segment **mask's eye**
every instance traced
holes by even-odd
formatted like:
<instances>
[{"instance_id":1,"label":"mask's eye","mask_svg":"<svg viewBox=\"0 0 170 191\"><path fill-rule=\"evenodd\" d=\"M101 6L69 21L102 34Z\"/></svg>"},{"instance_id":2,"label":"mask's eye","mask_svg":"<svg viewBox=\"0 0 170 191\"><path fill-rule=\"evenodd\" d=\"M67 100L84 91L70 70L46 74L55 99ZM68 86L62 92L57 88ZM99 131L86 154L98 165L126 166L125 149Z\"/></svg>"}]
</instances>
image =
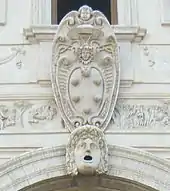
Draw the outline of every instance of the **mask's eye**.
<instances>
[{"instance_id":1,"label":"mask's eye","mask_svg":"<svg viewBox=\"0 0 170 191\"><path fill-rule=\"evenodd\" d=\"M90 145L91 150L98 149L98 146L96 144L92 143Z\"/></svg>"},{"instance_id":2,"label":"mask's eye","mask_svg":"<svg viewBox=\"0 0 170 191\"><path fill-rule=\"evenodd\" d=\"M86 148L86 143L84 142L82 143L81 144L81 148Z\"/></svg>"}]
</instances>

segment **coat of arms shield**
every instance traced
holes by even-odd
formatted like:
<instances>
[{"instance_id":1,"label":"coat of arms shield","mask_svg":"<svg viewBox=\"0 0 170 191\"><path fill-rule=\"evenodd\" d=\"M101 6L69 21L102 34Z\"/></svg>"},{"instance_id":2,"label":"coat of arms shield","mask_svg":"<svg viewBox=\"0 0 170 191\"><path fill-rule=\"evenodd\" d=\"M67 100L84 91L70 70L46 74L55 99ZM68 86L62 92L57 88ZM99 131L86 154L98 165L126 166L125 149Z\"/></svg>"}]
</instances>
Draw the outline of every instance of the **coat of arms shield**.
<instances>
[{"instance_id":1,"label":"coat of arms shield","mask_svg":"<svg viewBox=\"0 0 170 191\"><path fill-rule=\"evenodd\" d=\"M53 90L58 107L59 108L66 127L71 131L80 126L89 125L96 126L103 130L108 126L115 106L118 94L120 78L120 67L118 59L118 47L113 28L102 13L98 11L93 11L89 6L83 6L77 11L72 11L65 16L59 24L53 44L52 71L52 84Z\"/></svg>"}]
</instances>

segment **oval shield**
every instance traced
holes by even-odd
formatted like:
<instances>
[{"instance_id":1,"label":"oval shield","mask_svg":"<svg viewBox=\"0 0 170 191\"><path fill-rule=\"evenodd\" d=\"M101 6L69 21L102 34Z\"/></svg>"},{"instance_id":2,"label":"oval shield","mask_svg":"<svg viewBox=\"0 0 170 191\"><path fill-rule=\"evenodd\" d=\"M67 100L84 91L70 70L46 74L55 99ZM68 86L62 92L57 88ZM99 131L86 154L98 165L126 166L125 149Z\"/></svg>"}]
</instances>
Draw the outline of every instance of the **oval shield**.
<instances>
[{"instance_id":1,"label":"oval shield","mask_svg":"<svg viewBox=\"0 0 170 191\"><path fill-rule=\"evenodd\" d=\"M77 11L72 11L65 16L60 23L53 43L52 78L52 85L55 99L59 108L66 127L71 131L80 126L87 125L94 125L103 130L108 126L115 106L118 94L120 78L120 67L118 59L118 48L113 29L103 14L98 11L93 11L89 6L83 6Z\"/></svg>"}]
</instances>

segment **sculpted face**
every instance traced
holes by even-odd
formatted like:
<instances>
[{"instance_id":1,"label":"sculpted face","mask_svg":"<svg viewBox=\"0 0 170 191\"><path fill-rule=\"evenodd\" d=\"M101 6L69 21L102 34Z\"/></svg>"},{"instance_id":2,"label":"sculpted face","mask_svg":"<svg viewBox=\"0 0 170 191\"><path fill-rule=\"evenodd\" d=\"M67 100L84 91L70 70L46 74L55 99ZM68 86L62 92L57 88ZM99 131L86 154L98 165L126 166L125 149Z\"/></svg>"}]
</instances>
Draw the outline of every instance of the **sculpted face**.
<instances>
[{"instance_id":1,"label":"sculpted face","mask_svg":"<svg viewBox=\"0 0 170 191\"><path fill-rule=\"evenodd\" d=\"M107 163L108 165L108 151L106 141L103 133L98 127L89 125L84 125L86 126L79 127L77 128L71 133L68 144L66 147L66 163L67 173L75 176L79 173L83 175L90 175L101 174L107 172L108 168Z\"/></svg>"},{"instance_id":2,"label":"sculpted face","mask_svg":"<svg viewBox=\"0 0 170 191\"><path fill-rule=\"evenodd\" d=\"M84 21L88 21L90 19L91 15L91 11L89 7L83 6L80 11L80 18Z\"/></svg>"},{"instance_id":3,"label":"sculpted face","mask_svg":"<svg viewBox=\"0 0 170 191\"><path fill-rule=\"evenodd\" d=\"M83 47L82 52L82 56L83 60L87 61L90 57L90 53L88 47L84 46L86 47Z\"/></svg>"},{"instance_id":4,"label":"sculpted face","mask_svg":"<svg viewBox=\"0 0 170 191\"><path fill-rule=\"evenodd\" d=\"M87 138L88 139L80 140L78 143L75 149L75 161L79 172L83 174L94 174L99 165L101 156L100 157L101 153L99 146L100 145L92 140L93 139Z\"/></svg>"}]
</instances>

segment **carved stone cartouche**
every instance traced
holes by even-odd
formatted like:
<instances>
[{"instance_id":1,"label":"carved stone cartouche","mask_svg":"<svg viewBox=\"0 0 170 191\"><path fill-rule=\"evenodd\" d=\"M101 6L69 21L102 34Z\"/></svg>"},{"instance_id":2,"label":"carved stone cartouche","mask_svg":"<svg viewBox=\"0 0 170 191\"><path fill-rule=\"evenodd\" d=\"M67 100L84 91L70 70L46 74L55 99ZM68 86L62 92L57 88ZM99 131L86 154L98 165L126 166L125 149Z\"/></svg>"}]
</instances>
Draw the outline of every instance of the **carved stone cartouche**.
<instances>
[{"instance_id":1,"label":"carved stone cartouche","mask_svg":"<svg viewBox=\"0 0 170 191\"><path fill-rule=\"evenodd\" d=\"M70 132L77 128L86 125L98 126L100 129L105 130L109 123L115 106L118 94L120 70L118 59L118 48L113 29L103 14L98 11L93 11L89 6L83 6L77 11L72 11L65 16L60 23L53 43L52 75L52 84L53 90L58 107L59 108L66 127Z\"/></svg>"}]
</instances>

